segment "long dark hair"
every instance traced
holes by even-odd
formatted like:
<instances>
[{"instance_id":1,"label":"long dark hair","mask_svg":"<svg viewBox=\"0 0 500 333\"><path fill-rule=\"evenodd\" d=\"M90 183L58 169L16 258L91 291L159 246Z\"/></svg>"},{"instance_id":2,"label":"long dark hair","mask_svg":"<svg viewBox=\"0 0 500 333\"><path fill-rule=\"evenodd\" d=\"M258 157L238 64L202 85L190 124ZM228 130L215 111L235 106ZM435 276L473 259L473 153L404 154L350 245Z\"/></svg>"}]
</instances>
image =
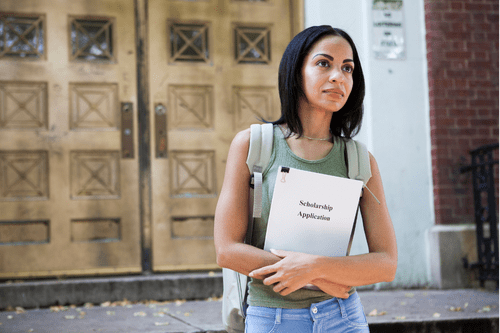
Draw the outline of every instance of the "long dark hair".
<instances>
[{"instance_id":1,"label":"long dark hair","mask_svg":"<svg viewBox=\"0 0 500 333\"><path fill-rule=\"evenodd\" d=\"M355 45L349 35L343 30L326 25L309 27L296 35L288 45L281 59L279 70L279 92L281 104L281 117L272 124L286 124L292 132L297 133L300 137L303 133L303 129L298 114L299 98L305 96L303 90L301 73L304 60L312 47L316 42L325 36L329 35L342 37L349 42L353 52L354 67L353 76L353 85L351 93L345 105L338 111L333 113L330 125L331 133L336 136L341 137L350 138L354 136L359 132L363 115L363 101L365 93L365 83L361 65Z\"/></svg>"}]
</instances>

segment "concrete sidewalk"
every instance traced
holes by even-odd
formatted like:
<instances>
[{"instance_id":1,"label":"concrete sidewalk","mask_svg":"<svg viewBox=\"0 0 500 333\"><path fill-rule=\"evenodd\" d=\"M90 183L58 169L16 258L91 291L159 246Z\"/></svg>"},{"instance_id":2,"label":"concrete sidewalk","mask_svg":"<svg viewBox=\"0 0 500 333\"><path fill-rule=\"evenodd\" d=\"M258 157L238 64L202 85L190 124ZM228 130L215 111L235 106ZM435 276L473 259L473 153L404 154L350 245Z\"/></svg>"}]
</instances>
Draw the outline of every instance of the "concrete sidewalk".
<instances>
[{"instance_id":1,"label":"concrete sidewalk","mask_svg":"<svg viewBox=\"0 0 500 333\"><path fill-rule=\"evenodd\" d=\"M25 310L21 308L13 311L0 311L0 332L31 332L35 333L98 332L106 333L117 332L224 332L221 322L221 299L210 299L200 301L178 301L162 302L152 301L133 304L127 301L97 304L93 304ZM460 290L405 290L383 291L359 291L371 332L475 332L481 333L498 332L499 304L498 292L475 289L464 289Z\"/></svg>"}]
</instances>

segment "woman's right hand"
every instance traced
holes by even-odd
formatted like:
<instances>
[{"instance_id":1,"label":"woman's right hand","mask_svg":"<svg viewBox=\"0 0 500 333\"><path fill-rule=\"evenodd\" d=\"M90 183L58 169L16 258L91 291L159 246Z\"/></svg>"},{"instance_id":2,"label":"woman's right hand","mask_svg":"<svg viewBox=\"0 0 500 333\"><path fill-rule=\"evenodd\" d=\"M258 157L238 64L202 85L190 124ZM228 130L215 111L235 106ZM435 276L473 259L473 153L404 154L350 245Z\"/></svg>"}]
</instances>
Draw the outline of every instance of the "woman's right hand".
<instances>
[{"instance_id":1,"label":"woman's right hand","mask_svg":"<svg viewBox=\"0 0 500 333\"><path fill-rule=\"evenodd\" d=\"M338 298L347 299L349 296L349 292L351 288L351 287L334 283L324 279L316 279L312 281L312 284L316 286L324 292L330 295Z\"/></svg>"}]
</instances>

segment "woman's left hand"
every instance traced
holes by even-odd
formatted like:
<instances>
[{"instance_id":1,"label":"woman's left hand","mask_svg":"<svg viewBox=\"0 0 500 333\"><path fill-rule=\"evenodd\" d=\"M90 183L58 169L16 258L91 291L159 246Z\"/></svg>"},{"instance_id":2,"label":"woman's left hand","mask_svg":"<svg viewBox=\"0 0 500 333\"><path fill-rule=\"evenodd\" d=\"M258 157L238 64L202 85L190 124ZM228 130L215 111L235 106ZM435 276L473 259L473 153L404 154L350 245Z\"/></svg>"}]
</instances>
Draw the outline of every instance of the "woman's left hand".
<instances>
[{"instance_id":1,"label":"woman's left hand","mask_svg":"<svg viewBox=\"0 0 500 333\"><path fill-rule=\"evenodd\" d=\"M273 290L283 296L285 296L311 283L314 279L318 278L313 270L315 258L318 256L296 252L281 250L270 250L275 255L282 259L275 264L263 267L255 270L250 273L250 277L259 278L265 277L262 282L266 285L274 285Z\"/></svg>"}]
</instances>

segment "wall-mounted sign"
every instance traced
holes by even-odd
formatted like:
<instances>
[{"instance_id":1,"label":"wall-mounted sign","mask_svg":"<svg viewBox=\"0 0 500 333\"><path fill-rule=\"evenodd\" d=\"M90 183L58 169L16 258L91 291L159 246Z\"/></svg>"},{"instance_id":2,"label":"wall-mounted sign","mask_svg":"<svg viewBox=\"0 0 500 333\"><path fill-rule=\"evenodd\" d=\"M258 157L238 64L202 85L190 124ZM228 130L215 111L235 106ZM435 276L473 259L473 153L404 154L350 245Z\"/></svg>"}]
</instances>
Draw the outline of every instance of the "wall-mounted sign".
<instances>
[{"instance_id":1,"label":"wall-mounted sign","mask_svg":"<svg viewBox=\"0 0 500 333\"><path fill-rule=\"evenodd\" d=\"M372 13L373 49L375 58L380 59L405 59L406 53L404 29L403 0L373 0Z\"/></svg>"}]
</instances>

